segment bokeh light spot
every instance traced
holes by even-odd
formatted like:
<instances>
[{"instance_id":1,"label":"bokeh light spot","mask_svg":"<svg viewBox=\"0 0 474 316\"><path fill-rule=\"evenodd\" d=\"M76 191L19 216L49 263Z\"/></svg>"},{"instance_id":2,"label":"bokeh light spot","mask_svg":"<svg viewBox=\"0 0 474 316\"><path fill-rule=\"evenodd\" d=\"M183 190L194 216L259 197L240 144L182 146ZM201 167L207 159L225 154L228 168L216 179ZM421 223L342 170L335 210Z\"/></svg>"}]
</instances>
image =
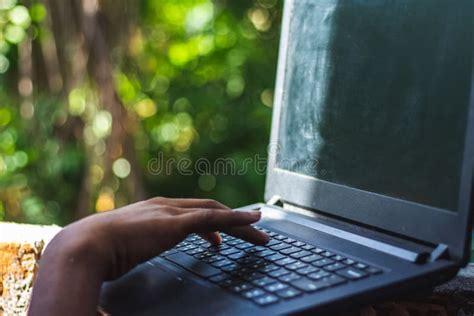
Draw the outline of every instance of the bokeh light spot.
<instances>
[{"instance_id":1,"label":"bokeh light spot","mask_svg":"<svg viewBox=\"0 0 474 316\"><path fill-rule=\"evenodd\" d=\"M68 98L69 102L69 111L71 115L75 116L79 116L83 114L86 108L86 104L85 95L83 91L79 89L73 89L70 93Z\"/></svg>"},{"instance_id":2,"label":"bokeh light spot","mask_svg":"<svg viewBox=\"0 0 474 316\"><path fill-rule=\"evenodd\" d=\"M228 95L232 97L236 97L240 96L243 92L245 88L245 83L244 79L240 76L232 76L229 80L227 84L227 88L226 90Z\"/></svg>"},{"instance_id":3,"label":"bokeh light spot","mask_svg":"<svg viewBox=\"0 0 474 316\"><path fill-rule=\"evenodd\" d=\"M10 64L8 59L2 54L0 54L0 74L1 74L5 73L8 69Z\"/></svg>"},{"instance_id":4,"label":"bokeh light spot","mask_svg":"<svg viewBox=\"0 0 474 316\"><path fill-rule=\"evenodd\" d=\"M130 174L131 170L131 166L128 160L127 160L123 158L120 158L113 162L112 170L117 177L122 179L127 178Z\"/></svg>"},{"instance_id":5,"label":"bokeh light spot","mask_svg":"<svg viewBox=\"0 0 474 316\"><path fill-rule=\"evenodd\" d=\"M262 103L266 106L268 107L272 107L273 105L273 91L270 89L264 89L266 90L262 91L260 98Z\"/></svg>"},{"instance_id":6,"label":"bokeh light spot","mask_svg":"<svg viewBox=\"0 0 474 316\"><path fill-rule=\"evenodd\" d=\"M98 112L94 119L92 127L93 132L97 138L103 138L109 135L111 131L113 121L112 116L109 112L104 110L105 111L102 111Z\"/></svg>"},{"instance_id":7,"label":"bokeh light spot","mask_svg":"<svg viewBox=\"0 0 474 316\"><path fill-rule=\"evenodd\" d=\"M214 13L214 6L210 1L205 3L197 6L191 10L189 12L186 17L186 30L190 33L198 32L203 30L213 19Z\"/></svg>"},{"instance_id":8,"label":"bokeh light spot","mask_svg":"<svg viewBox=\"0 0 474 316\"><path fill-rule=\"evenodd\" d=\"M23 6L19 5L11 9L9 13L9 19L13 24L26 28L31 24L31 20L29 12L27 8Z\"/></svg>"},{"instance_id":9,"label":"bokeh light spot","mask_svg":"<svg viewBox=\"0 0 474 316\"><path fill-rule=\"evenodd\" d=\"M198 180L198 184L200 189L204 191L211 191L215 188L216 184L216 180L215 176L211 175L201 175Z\"/></svg>"},{"instance_id":10,"label":"bokeh light spot","mask_svg":"<svg viewBox=\"0 0 474 316\"><path fill-rule=\"evenodd\" d=\"M104 190L100 193L98 198L96 202L96 207L95 207L97 212L104 212L113 210L115 207L114 195L109 188L108 190Z\"/></svg>"},{"instance_id":11,"label":"bokeh light spot","mask_svg":"<svg viewBox=\"0 0 474 316\"><path fill-rule=\"evenodd\" d=\"M156 104L155 104L153 100L147 98L142 100L135 104L134 108L136 113L142 118L148 118L156 114L157 110Z\"/></svg>"}]
</instances>

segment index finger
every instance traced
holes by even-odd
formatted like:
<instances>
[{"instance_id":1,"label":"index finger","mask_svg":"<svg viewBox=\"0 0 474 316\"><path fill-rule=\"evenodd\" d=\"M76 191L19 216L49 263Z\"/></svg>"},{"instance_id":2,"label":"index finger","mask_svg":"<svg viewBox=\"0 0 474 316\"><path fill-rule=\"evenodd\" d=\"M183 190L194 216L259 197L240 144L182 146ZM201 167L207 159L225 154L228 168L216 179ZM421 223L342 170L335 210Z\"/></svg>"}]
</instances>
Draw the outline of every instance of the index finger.
<instances>
[{"instance_id":1,"label":"index finger","mask_svg":"<svg viewBox=\"0 0 474 316\"><path fill-rule=\"evenodd\" d=\"M198 233L216 231L222 231L234 236L256 244L266 244L270 238L265 234L249 225L261 220L261 213L253 211L234 211L211 209L196 211L180 215L182 224L187 233Z\"/></svg>"}]
</instances>

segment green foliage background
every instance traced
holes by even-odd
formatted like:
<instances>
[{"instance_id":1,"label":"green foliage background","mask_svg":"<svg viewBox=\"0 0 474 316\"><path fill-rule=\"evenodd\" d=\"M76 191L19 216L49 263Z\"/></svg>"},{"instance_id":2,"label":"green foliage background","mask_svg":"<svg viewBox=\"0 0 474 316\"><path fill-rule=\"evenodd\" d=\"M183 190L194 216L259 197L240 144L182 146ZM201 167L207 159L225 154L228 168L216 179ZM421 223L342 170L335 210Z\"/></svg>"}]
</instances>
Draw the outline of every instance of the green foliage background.
<instances>
[{"instance_id":1,"label":"green foliage background","mask_svg":"<svg viewBox=\"0 0 474 316\"><path fill-rule=\"evenodd\" d=\"M129 120L126 129L132 136L132 142L121 144L114 155L107 157L106 145L116 117L102 105L96 93L101 87L86 74L67 87L64 79L48 76L48 62L36 62L44 59L54 40L55 17L48 10L55 1L30 1L0 0L0 220L64 225L83 215L124 205L139 198L129 187L144 186L146 196L201 197L216 199L234 207L262 200L265 177L251 168L243 175L207 174L182 175L174 168L171 174L154 174L149 171L149 161L163 154L164 160L187 158L194 162L203 157L213 161L219 158L233 158L239 167L246 158L252 158L256 154L265 157L270 127L272 99L277 60L281 4L278 0L253 0L231 1L185 0L98 1L112 65L114 86ZM139 168L140 184L129 180L130 168ZM79 37L62 43L68 51L81 44ZM126 149L134 151L137 162L126 160L120 153ZM29 56L33 61L32 72L25 75L25 66ZM72 70L81 60L71 53ZM108 159L112 167L112 175L107 178ZM58 68L66 67L57 59ZM78 210L79 205L86 205L85 210ZM89 195L81 194L85 187ZM34 53L27 54L30 46Z\"/></svg>"}]
</instances>

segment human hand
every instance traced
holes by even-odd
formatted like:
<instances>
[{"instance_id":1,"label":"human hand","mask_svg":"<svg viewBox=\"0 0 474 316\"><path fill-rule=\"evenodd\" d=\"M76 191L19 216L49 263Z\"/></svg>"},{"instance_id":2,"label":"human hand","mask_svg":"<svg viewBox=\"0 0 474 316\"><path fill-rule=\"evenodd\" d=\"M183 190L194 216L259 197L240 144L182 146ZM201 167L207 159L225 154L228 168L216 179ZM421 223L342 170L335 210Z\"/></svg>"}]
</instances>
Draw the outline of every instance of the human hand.
<instances>
[{"instance_id":1,"label":"human hand","mask_svg":"<svg viewBox=\"0 0 474 316\"><path fill-rule=\"evenodd\" d=\"M217 231L221 231L256 244L264 244L268 242L269 237L249 225L259 220L261 216L259 212L241 212L233 211L221 204L211 200L154 198L149 200L129 205L115 211L93 215L70 225L65 228L50 242L40 261L39 273L34 285L29 315L93 315L97 305L100 288L103 281L119 277L138 264L147 260L174 246L191 233L197 233L213 244L220 244L220 237Z\"/></svg>"},{"instance_id":2,"label":"human hand","mask_svg":"<svg viewBox=\"0 0 474 316\"><path fill-rule=\"evenodd\" d=\"M68 244L74 245L80 241L84 246L80 249L81 256L91 255L98 258L107 273L105 278L110 279L118 277L125 273L138 264L158 255L162 252L173 247L192 233L197 233L212 244L219 244L221 241L218 230L256 244L265 244L268 240L268 236L249 225L256 222L261 218L260 212L243 212L233 211L225 206L213 200L156 198L129 205L117 210L88 217L65 228L59 237L66 248Z\"/></svg>"}]
</instances>

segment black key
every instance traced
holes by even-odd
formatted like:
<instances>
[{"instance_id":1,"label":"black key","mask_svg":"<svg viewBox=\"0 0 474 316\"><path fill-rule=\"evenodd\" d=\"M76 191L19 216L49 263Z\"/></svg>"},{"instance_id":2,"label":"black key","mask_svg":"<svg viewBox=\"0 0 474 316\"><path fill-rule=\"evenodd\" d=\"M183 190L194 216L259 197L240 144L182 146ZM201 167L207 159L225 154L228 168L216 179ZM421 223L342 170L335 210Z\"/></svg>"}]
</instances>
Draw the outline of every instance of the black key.
<instances>
[{"instance_id":1,"label":"black key","mask_svg":"<svg viewBox=\"0 0 474 316\"><path fill-rule=\"evenodd\" d=\"M357 269L350 267L343 269L336 272L339 275L348 279L353 280L359 279L363 278L367 276L367 273Z\"/></svg>"},{"instance_id":2,"label":"black key","mask_svg":"<svg viewBox=\"0 0 474 316\"><path fill-rule=\"evenodd\" d=\"M241 258L235 261L239 262L238 263L243 265L252 263L260 259L257 258L252 256L246 256Z\"/></svg>"},{"instance_id":3,"label":"black key","mask_svg":"<svg viewBox=\"0 0 474 316\"><path fill-rule=\"evenodd\" d=\"M178 250L176 249L172 249L168 250L162 253L161 256L164 257L168 255L170 255L178 252Z\"/></svg>"},{"instance_id":4,"label":"black key","mask_svg":"<svg viewBox=\"0 0 474 316\"><path fill-rule=\"evenodd\" d=\"M261 246L256 246L258 247L248 248L244 250L247 253L251 254L255 254L260 252L266 250L266 248Z\"/></svg>"},{"instance_id":5,"label":"black key","mask_svg":"<svg viewBox=\"0 0 474 316\"><path fill-rule=\"evenodd\" d=\"M270 292L274 292L282 290L288 288L288 285L280 282L275 282L277 283L268 284L270 285L265 286L265 290L269 291Z\"/></svg>"},{"instance_id":6,"label":"black key","mask_svg":"<svg viewBox=\"0 0 474 316\"><path fill-rule=\"evenodd\" d=\"M266 245L266 247L270 247L275 245L281 243L280 241L273 239L271 239Z\"/></svg>"},{"instance_id":7,"label":"black key","mask_svg":"<svg viewBox=\"0 0 474 316\"><path fill-rule=\"evenodd\" d=\"M242 283L242 281L238 279L234 278L231 278L224 280L218 283L218 285L225 288L238 285Z\"/></svg>"},{"instance_id":8,"label":"black key","mask_svg":"<svg viewBox=\"0 0 474 316\"><path fill-rule=\"evenodd\" d=\"M317 254L319 254L325 251L324 249L319 248L315 247L317 248L312 249L312 253L313 252Z\"/></svg>"},{"instance_id":9,"label":"black key","mask_svg":"<svg viewBox=\"0 0 474 316\"><path fill-rule=\"evenodd\" d=\"M259 305L264 306L276 303L279 301L278 297L277 297L273 295L267 294L262 296L261 296L254 299L254 302Z\"/></svg>"},{"instance_id":10,"label":"black key","mask_svg":"<svg viewBox=\"0 0 474 316\"><path fill-rule=\"evenodd\" d=\"M192 245L188 245L183 247L178 248L179 251L186 252L186 251L194 249L198 247L198 246L191 244Z\"/></svg>"},{"instance_id":11,"label":"black key","mask_svg":"<svg viewBox=\"0 0 474 316\"><path fill-rule=\"evenodd\" d=\"M222 260L212 263L212 264L214 267L219 268L223 267L227 265L233 264L233 262L229 260L225 259L223 260Z\"/></svg>"},{"instance_id":12,"label":"black key","mask_svg":"<svg viewBox=\"0 0 474 316\"><path fill-rule=\"evenodd\" d=\"M279 244L272 246L269 248L275 251L278 251L291 247L291 245L284 243L279 243Z\"/></svg>"},{"instance_id":13,"label":"black key","mask_svg":"<svg viewBox=\"0 0 474 316\"><path fill-rule=\"evenodd\" d=\"M333 260L336 261L342 261L346 259L346 258L340 255L336 255L330 258Z\"/></svg>"},{"instance_id":14,"label":"black key","mask_svg":"<svg viewBox=\"0 0 474 316\"><path fill-rule=\"evenodd\" d=\"M226 256L240 252L238 249L234 248L231 248L224 250L220 252L221 255Z\"/></svg>"},{"instance_id":15,"label":"black key","mask_svg":"<svg viewBox=\"0 0 474 316\"><path fill-rule=\"evenodd\" d=\"M293 272L289 273L291 274L287 274L279 277L278 279L283 282L289 283L290 282L301 278L301 276Z\"/></svg>"},{"instance_id":16,"label":"black key","mask_svg":"<svg viewBox=\"0 0 474 316\"><path fill-rule=\"evenodd\" d=\"M200 276L206 278L210 277L214 275L220 274L220 270L215 268L210 265L200 261L191 256L187 255L183 253L175 253L164 258L182 267L187 270Z\"/></svg>"},{"instance_id":17,"label":"black key","mask_svg":"<svg viewBox=\"0 0 474 316\"><path fill-rule=\"evenodd\" d=\"M231 272L235 270L240 266L235 263L231 263L233 264L226 265L221 268L222 271L227 272Z\"/></svg>"},{"instance_id":18,"label":"black key","mask_svg":"<svg viewBox=\"0 0 474 316\"><path fill-rule=\"evenodd\" d=\"M199 240L194 242L195 245L204 246L204 247L208 244L210 244L205 240Z\"/></svg>"},{"instance_id":19,"label":"black key","mask_svg":"<svg viewBox=\"0 0 474 316\"><path fill-rule=\"evenodd\" d=\"M332 275L328 277L323 279L326 282L331 286L334 286L342 284L347 283L347 280L339 276L335 275Z\"/></svg>"},{"instance_id":20,"label":"black key","mask_svg":"<svg viewBox=\"0 0 474 316\"><path fill-rule=\"evenodd\" d=\"M292 242L293 246L297 247L301 247L307 244L304 244L306 243L299 241L297 241L293 243Z\"/></svg>"},{"instance_id":21,"label":"black key","mask_svg":"<svg viewBox=\"0 0 474 316\"><path fill-rule=\"evenodd\" d=\"M323 255L325 257L329 258L335 255L333 252L327 251L325 251L320 254Z\"/></svg>"},{"instance_id":22,"label":"black key","mask_svg":"<svg viewBox=\"0 0 474 316\"><path fill-rule=\"evenodd\" d=\"M292 238L285 238L287 239L283 240L283 242L290 243L290 244L296 242L296 240Z\"/></svg>"},{"instance_id":23,"label":"black key","mask_svg":"<svg viewBox=\"0 0 474 316\"><path fill-rule=\"evenodd\" d=\"M230 278L231 277L227 274L224 273L217 275L210 278L209 279L211 282L216 283L221 283L221 282L226 280Z\"/></svg>"},{"instance_id":24,"label":"black key","mask_svg":"<svg viewBox=\"0 0 474 316\"><path fill-rule=\"evenodd\" d=\"M279 278L279 277L290 273L289 271L283 268L277 270L275 270L267 274L272 277Z\"/></svg>"},{"instance_id":25,"label":"black key","mask_svg":"<svg viewBox=\"0 0 474 316\"><path fill-rule=\"evenodd\" d=\"M325 266L324 269L328 271L332 271L330 272L336 271L342 269L346 267L344 264L337 262L336 263L329 265Z\"/></svg>"},{"instance_id":26,"label":"black key","mask_svg":"<svg viewBox=\"0 0 474 316\"><path fill-rule=\"evenodd\" d=\"M225 243L226 242L236 239L235 237L222 233L221 234L222 239Z\"/></svg>"},{"instance_id":27,"label":"black key","mask_svg":"<svg viewBox=\"0 0 474 316\"><path fill-rule=\"evenodd\" d=\"M212 263L220 260L224 260L225 258L225 257L218 255L213 255L202 259L203 262L208 263Z\"/></svg>"},{"instance_id":28,"label":"black key","mask_svg":"<svg viewBox=\"0 0 474 316\"><path fill-rule=\"evenodd\" d=\"M297 261L296 260L289 257L284 257L284 258L275 262L275 264L282 266L288 265L293 263Z\"/></svg>"},{"instance_id":29,"label":"black key","mask_svg":"<svg viewBox=\"0 0 474 316\"><path fill-rule=\"evenodd\" d=\"M244 243L244 241L239 239L237 239L227 242L227 245L231 246L235 246L239 244Z\"/></svg>"},{"instance_id":30,"label":"black key","mask_svg":"<svg viewBox=\"0 0 474 316\"><path fill-rule=\"evenodd\" d=\"M254 288L252 284L248 283L239 283L241 284L234 285L230 287L229 286L229 290L235 293L240 293L246 291L248 291Z\"/></svg>"},{"instance_id":31,"label":"black key","mask_svg":"<svg viewBox=\"0 0 474 316\"><path fill-rule=\"evenodd\" d=\"M230 246L222 244L222 245L215 246L211 246L207 248L209 252L217 253L226 249L230 248Z\"/></svg>"},{"instance_id":32,"label":"black key","mask_svg":"<svg viewBox=\"0 0 474 316\"><path fill-rule=\"evenodd\" d=\"M186 253L189 255L194 255L205 252L205 249L200 247L190 250L189 249Z\"/></svg>"},{"instance_id":33,"label":"black key","mask_svg":"<svg viewBox=\"0 0 474 316\"><path fill-rule=\"evenodd\" d=\"M305 250L311 250L315 249L315 247L311 245L307 244L301 247L301 248Z\"/></svg>"},{"instance_id":34,"label":"black key","mask_svg":"<svg viewBox=\"0 0 474 316\"><path fill-rule=\"evenodd\" d=\"M313 265L317 267L323 267L327 265L333 264L334 262L333 260L325 258L326 259L317 260L319 261L312 262Z\"/></svg>"},{"instance_id":35,"label":"black key","mask_svg":"<svg viewBox=\"0 0 474 316\"><path fill-rule=\"evenodd\" d=\"M180 248L190 245L190 243L185 241L184 241L180 243L175 246L175 248Z\"/></svg>"},{"instance_id":36,"label":"black key","mask_svg":"<svg viewBox=\"0 0 474 316\"><path fill-rule=\"evenodd\" d=\"M259 259L254 262L246 265L247 266L252 269L258 269L267 265L269 264L263 260Z\"/></svg>"},{"instance_id":37,"label":"black key","mask_svg":"<svg viewBox=\"0 0 474 316\"><path fill-rule=\"evenodd\" d=\"M278 234L278 235L273 236L273 238L281 241L282 240L286 239L287 237L283 235Z\"/></svg>"},{"instance_id":38,"label":"black key","mask_svg":"<svg viewBox=\"0 0 474 316\"><path fill-rule=\"evenodd\" d=\"M239 266L240 267L230 273L233 275L240 276L242 276L248 274L252 272L253 272L253 270L247 267L243 267Z\"/></svg>"},{"instance_id":39,"label":"black key","mask_svg":"<svg viewBox=\"0 0 474 316\"><path fill-rule=\"evenodd\" d=\"M309 256L307 256L301 259L301 261L308 263L309 263L322 259L323 257L319 255L313 254Z\"/></svg>"},{"instance_id":40,"label":"black key","mask_svg":"<svg viewBox=\"0 0 474 316\"><path fill-rule=\"evenodd\" d=\"M293 253L301 251L300 250L300 248L294 247L293 246L288 248L287 248L280 251L281 254L288 255Z\"/></svg>"},{"instance_id":41,"label":"black key","mask_svg":"<svg viewBox=\"0 0 474 316\"><path fill-rule=\"evenodd\" d=\"M290 256L296 259L300 259L300 258L308 256L312 254L310 251L302 250L291 254Z\"/></svg>"},{"instance_id":42,"label":"black key","mask_svg":"<svg viewBox=\"0 0 474 316\"><path fill-rule=\"evenodd\" d=\"M254 245L250 243L246 242L239 244L234 247L241 250L243 250L247 248L253 247Z\"/></svg>"},{"instance_id":43,"label":"black key","mask_svg":"<svg viewBox=\"0 0 474 316\"><path fill-rule=\"evenodd\" d=\"M241 251L238 252L230 255L228 255L228 258L233 260L237 260L246 256L248 255L245 252Z\"/></svg>"},{"instance_id":44,"label":"black key","mask_svg":"<svg viewBox=\"0 0 474 316\"><path fill-rule=\"evenodd\" d=\"M212 254L207 252L203 252L205 253L201 253L194 255L195 258L203 260L201 259L203 259L207 257L212 256Z\"/></svg>"},{"instance_id":45,"label":"black key","mask_svg":"<svg viewBox=\"0 0 474 316\"><path fill-rule=\"evenodd\" d=\"M286 257L282 255L277 253L277 254L266 257L265 256L265 260L267 260L273 262L280 260L284 258L286 258Z\"/></svg>"},{"instance_id":46,"label":"black key","mask_svg":"<svg viewBox=\"0 0 474 316\"><path fill-rule=\"evenodd\" d=\"M354 260L350 259L346 259L341 262L347 265L352 265L356 262Z\"/></svg>"},{"instance_id":47,"label":"black key","mask_svg":"<svg viewBox=\"0 0 474 316\"><path fill-rule=\"evenodd\" d=\"M266 293L262 290L257 288L256 288L243 292L242 293L242 294L245 298L252 299L257 297L260 296L264 295Z\"/></svg>"},{"instance_id":48,"label":"black key","mask_svg":"<svg viewBox=\"0 0 474 316\"><path fill-rule=\"evenodd\" d=\"M275 270L279 269L279 266L278 266L274 264L270 264L263 266L258 269L258 271L259 271L263 273L268 273Z\"/></svg>"},{"instance_id":49,"label":"black key","mask_svg":"<svg viewBox=\"0 0 474 316\"><path fill-rule=\"evenodd\" d=\"M324 278L330 276L330 273L329 273L325 271L317 271L319 272L312 273L306 276L309 278L315 280L319 280Z\"/></svg>"},{"instance_id":50,"label":"black key","mask_svg":"<svg viewBox=\"0 0 474 316\"><path fill-rule=\"evenodd\" d=\"M296 262L285 266L286 269L291 270L296 270L307 267L308 265L308 264L301 262Z\"/></svg>"},{"instance_id":51,"label":"black key","mask_svg":"<svg viewBox=\"0 0 474 316\"><path fill-rule=\"evenodd\" d=\"M256 254L255 255L259 257L263 257L262 258L276 254L276 252L268 249L266 250L265 250Z\"/></svg>"},{"instance_id":52,"label":"black key","mask_svg":"<svg viewBox=\"0 0 474 316\"><path fill-rule=\"evenodd\" d=\"M191 242L193 242L199 239L199 237L195 235L191 235L193 236L188 236L190 237L186 238L186 241Z\"/></svg>"},{"instance_id":53,"label":"black key","mask_svg":"<svg viewBox=\"0 0 474 316\"><path fill-rule=\"evenodd\" d=\"M307 292L312 292L324 289L325 288L329 287L329 284L321 280L322 281L314 281L306 278L302 278L291 282L291 285L295 287L300 290Z\"/></svg>"},{"instance_id":54,"label":"black key","mask_svg":"<svg viewBox=\"0 0 474 316\"><path fill-rule=\"evenodd\" d=\"M298 296L302 294L302 292L292 288L288 288L277 292L275 293L280 297L286 299L290 299Z\"/></svg>"},{"instance_id":55,"label":"black key","mask_svg":"<svg viewBox=\"0 0 474 316\"><path fill-rule=\"evenodd\" d=\"M259 272L250 272L252 273L242 275L241 277L245 280L247 281L251 281L259 278L264 277L264 274L263 274Z\"/></svg>"},{"instance_id":56,"label":"black key","mask_svg":"<svg viewBox=\"0 0 474 316\"><path fill-rule=\"evenodd\" d=\"M362 263L358 263L353 266L357 269L363 270L367 268L368 266L365 264Z\"/></svg>"},{"instance_id":57,"label":"black key","mask_svg":"<svg viewBox=\"0 0 474 316\"><path fill-rule=\"evenodd\" d=\"M379 274L383 272L381 269L373 267L369 267L364 271L366 271L371 274L375 274L373 275Z\"/></svg>"},{"instance_id":58,"label":"black key","mask_svg":"<svg viewBox=\"0 0 474 316\"><path fill-rule=\"evenodd\" d=\"M317 272L319 269L312 266L307 266L307 267L300 269L299 268L296 272L299 274L306 275L312 273Z\"/></svg>"},{"instance_id":59,"label":"black key","mask_svg":"<svg viewBox=\"0 0 474 316\"><path fill-rule=\"evenodd\" d=\"M268 277L264 277L262 278L256 279L252 281L252 284L259 287L263 287L272 283L276 282L276 280L272 278Z\"/></svg>"}]
</instances>

